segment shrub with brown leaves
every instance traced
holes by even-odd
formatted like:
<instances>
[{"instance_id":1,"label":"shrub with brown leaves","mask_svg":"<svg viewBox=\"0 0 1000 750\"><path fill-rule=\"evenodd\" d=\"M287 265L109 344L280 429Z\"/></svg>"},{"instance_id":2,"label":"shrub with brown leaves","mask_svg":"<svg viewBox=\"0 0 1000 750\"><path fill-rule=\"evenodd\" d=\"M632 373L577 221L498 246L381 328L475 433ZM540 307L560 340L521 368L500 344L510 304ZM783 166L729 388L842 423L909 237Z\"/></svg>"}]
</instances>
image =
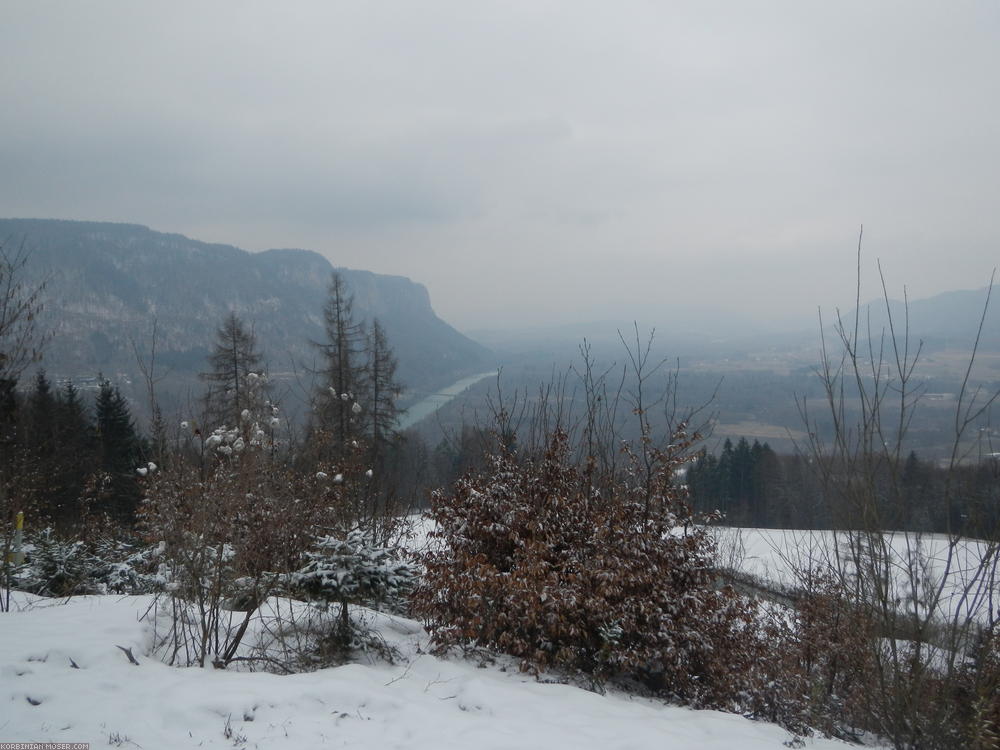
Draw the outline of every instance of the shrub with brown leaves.
<instances>
[{"instance_id":1,"label":"shrub with brown leaves","mask_svg":"<svg viewBox=\"0 0 1000 750\"><path fill-rule=\"evenodd\" d=\"M750 627L752 608L728 589L715 587L712 540L696 522L681 489L672 482L674 470L685 462L683 438L668 453L645 449L652 464L630 454L632 470L617 480L597 483L589 470L571 464L567 436L556 432L544 457L518 463L512 454L494 456L489 472L460 480L452 491L435 493L432 502L432 548L425 557L426 574L416 596L416 609L427 618L433 638L440 649L466 644L492 648L521 658L523 668L534 671L555 668L582 673L599 683L611 678L638 681L659 694L699 705L735 707L749 686L755 637Z\"/></svg>"}]
</instances>

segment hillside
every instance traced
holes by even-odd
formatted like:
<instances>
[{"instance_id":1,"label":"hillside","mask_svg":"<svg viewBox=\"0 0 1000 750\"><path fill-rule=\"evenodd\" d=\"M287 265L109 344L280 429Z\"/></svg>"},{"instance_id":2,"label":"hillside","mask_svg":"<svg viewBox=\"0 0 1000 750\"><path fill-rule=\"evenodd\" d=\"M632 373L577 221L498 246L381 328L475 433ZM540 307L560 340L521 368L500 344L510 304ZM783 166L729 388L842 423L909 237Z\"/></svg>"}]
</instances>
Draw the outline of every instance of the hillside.
<instances>
[{"instance_id":1,"label":"hillside","mask_svg":"<svg viewBox=\"0 0 1000 750\"><path fill-rule=\"evenodd\" d=\"M908 304L901 300L891 299L889 303L893 326L899 336L904 334L908 311L910 339L923 341L926 350L969 349L975 340L977 329L982 318L983 324L980 346L982 350L996 352L1000 347L1000 300L993 296L983 318L989 288L970 290L953 290L924 299L910 300ZM861 307L862 329L870 322L872 331L876 333L889 329L889 321L884 300L874 300ZM847 321L853 326L853 313Z\"/></svg>"},{"instance_id":2,"label":"hillside","mask_svg":"<svg viewBox=\"0 0 1000 750\"><path fill-rule=\"evenodd\" d=\"M601 695L564 684L546 684L518 671L510 664L487 666L472 659L442 659L429 654L426 634L417 622L359 609L354 614L372 624L398 655L395 665L376 658L310 673L281 676L225 670L169 667L149 654L150 622L138 618L151 607L152 597L82 597L53 601L16 593L14 611L0 616L0 668L4 673L5 736L24 742L90 742L92 746L159 748L181 747L312 748L331 746L420 750L455 748L591 748L602 750L647 748L780 750L784 747L847 748L844 743L814 737L796 745L789 733L774 725L714 711L696 711L612 692ZM133 649L139 663L133 666L116 646Z\"/></svg>"},{"instance_id":3,"label":"hillside","mask_svg":"<svg viewBox=\"0 0 1000 750\"><path fill-rule=\"evenodd\" d=\"M45 353L45 368L57 378L120 374L125 382L138 379L132 340L147 348L155 318L159 365L171 371L170 384L175 390L195 387L195 373L203 369L216 329L228 311L235 311L254 326L260 348L278 378L298 387L315 353L308 342L322 340L322 310L333 265L317 252L284 248L254 254L232 246L200 242L177 234L160 233L140 225L46 220L1 219L0 236L5 243L24 244L31 254L29 273L34 280L48 278L41 327L53 333ZM404 277L380 275L365 271L339 269L355 296L355 315L360 318L381 320L399 360L399 378L414 397L493 364L489 351L452 328L435 314L426 288Z\"/></svg>"}]
</instances>

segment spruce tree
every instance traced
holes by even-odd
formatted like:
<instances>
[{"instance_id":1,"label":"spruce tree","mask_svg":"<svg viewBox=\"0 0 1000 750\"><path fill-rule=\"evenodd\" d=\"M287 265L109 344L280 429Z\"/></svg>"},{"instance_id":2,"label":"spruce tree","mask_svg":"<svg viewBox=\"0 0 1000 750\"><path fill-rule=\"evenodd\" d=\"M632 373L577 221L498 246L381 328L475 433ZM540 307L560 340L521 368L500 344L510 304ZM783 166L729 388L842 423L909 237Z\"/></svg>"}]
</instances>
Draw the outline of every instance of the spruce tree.
<instances>
[{"instance_id":1,"label":"spruce tree","mask_svg":"<svg viewBox=\"0 0 1000 750\"><path fill-rule=\"evenodd\" d=\"M57 459L53 465L52 484L53 512L66 523L75 523L81 520L82 509L80 503L85 491L86 479L94 459L94 429L78 391L70 381L57 395L55 440L57 448Z\"/></svg>"},{"instance_id":2,"label":"spruce tree","mask_svg":"<svg viewBox=\"0 0 1000 750\"><path fill-rule=\"evenodd\" d=\"M315 343L321 357L319 384L314 395L314 420L312 431L322 439L321 454L327 457L341 459L347 454L352 442L361 436L360 405L367 387L364 363L365 338L363 325L353 318L353 299L340 273L334 272L331 278L328 300L324 308L325 341Z\"/></svg>"},{"instance_id":3,"label":"spruce tree","mask_svg":"<svg viewBox=\"0 0 1000 750\"><path fill-rule=\"evenodd\" d=\"M136 469L142 461L142 443L136 431L127 401L118 388L113 386L105 378L101 384L96 404L97 440L97 457L101 473L95 488L95 510L107 514L121 523L132 523L141 494L136 481Z\"/></svg>"},{"instance_id":4,"label":"spruce tree","mask_svg":"<svg viewBox=\"0 0 1000 750\"><path fill-rule=\"evenodd\" d=\"M367 424L372 466L377 466L397 436L396 425L401 411L396 403L403 389L396 379L397 360L388 344L383 328L376 318L368 335L368 359L367 363L368 385L367 412L365 420Z\"/></svg>"},{"instance_id":5,"label":"spruce tree","mask_svg":"<svg viewBox=\"0 0 1000 750\"><path fill-rule=\"evenodd\" d=\"M735 499L732 492L734 473L735 475L733 443L728 437L724 442L723 449L718 461L717 474L719 485L719 508L728 521L732 521L731 514L735 512Z\"/></svg>"},{"instance_id":6,"label":"spruce tree","mask_svg":"<svg viewBox=\"0 0 1000 750\"><path fill-rule=\"evenodd\" d=\"M52 477L54 473L54 463L56 458L55 419L56 404L52 389L44 370L40 368L35 375L32 389L21 401L15 432L17 436L17 492L23 498L32 502L34 511L53 517Z\"/></svg>"},{"instance_id":7,"label":"spruce tree","mask_svg":"<svg viewBox=\"0 0 1000 750\"><path fill-rule=\"evenodd\" d=\"M216 428L224 425L232 428L239 426L242 412L251 407L250 390L247 380L249 373L261 374L263 358L257 350L254 332L234 313L230 313L216 332L216 342L209 358L210 371L199 374L201 378L209 384L206 396L206 412L209 423L206 427Z\"/></svg>"}]
</instances>

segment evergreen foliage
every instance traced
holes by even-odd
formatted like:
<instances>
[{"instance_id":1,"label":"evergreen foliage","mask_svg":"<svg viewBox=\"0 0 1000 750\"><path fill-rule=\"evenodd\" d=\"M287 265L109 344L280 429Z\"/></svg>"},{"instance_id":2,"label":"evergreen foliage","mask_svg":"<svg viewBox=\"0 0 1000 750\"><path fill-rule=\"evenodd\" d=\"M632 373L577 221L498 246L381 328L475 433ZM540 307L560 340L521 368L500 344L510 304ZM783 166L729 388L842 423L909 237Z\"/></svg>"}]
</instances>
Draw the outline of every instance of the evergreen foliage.
<instances>
[{"instance_id":1,"label":"evergreen foliage","mask_svg":"<svg viewBox=\"0 0 1000 750\"><path fill-rule=\"evenodd\" d=\"M235 427L240 425L242 412L251 407L251 395L248 377L252 372L261 376L263 357L257 350L256 338L252 327L248 328L239 316L231 312L217 331L215 345L209 357L209 370L200 374L201 379L207 382L209 386L205 397L207 418L210 425Z\"/></svg>"},{"instance_id":2,"label":"evergreen foliage","mask_svg":"<svg viewBox=\"0 0 1000 750\"><path fill-rule=\"evenodd\" d=\"M369 535L355 528L342 537L325 535L317 538L312 549L305 554L306 564L291 576L290 582L294 590L301 592L310 600L339 604L339 628L344 639L349 639L351 631L348 608L350 604L359 604L371 607L385 607L396 612L405 611L405 600L416 583L418 568L404 559L401 550L379 546Z\"/></svg>"},{"instance_id":3,"label":"evergreen foliage","mask_svg":"<svg viewBox=\"0 0 1000 750\"><path fill-rule=\"evenodd\" d=\"M854 528L861 520L852 512L848 498L823 487L814 466L803 455L779 456L767 445L741 439L735 446L727 439L719 456L702 450L687 470L686 481L694 507L701 512L720 511L728 525L755 527L804 529L829 528ZM885 462L876 470L876 506L884 527L888 529L945 533L950 529L983 536L1000 527L1000 462L993 460L947 467L922 459L911 450L900 463ZM939 501L947 491L956 495L949 505ZM842 466L836 473L845 474L851 469Z\"/></svg>"},{"instance_id":4,"label":"evergreen foliage","mask_svg":"<svg viewBox=\"0 0 1000 750\"><path fill-rule=\"evenodd\" d=\"M354 318L352 297L339 274L333 273L324 314L326 341L316 343L323 365L314 373L317 378L305 458L329 467L334 474L341 473L347 468L360 468L367 481L355 488L356 495L351 501L359 517L377 518L386 506L397 503L401 484L413 485L397 471L405 460L400 454L401 442L397 427L400 410L396 403L403 389L396 378L397 362L380 322L373 319L369 327Z\"/></svg>"},{"instance_id":5,"label":"evergreen foliage","mask_svg":"<svg viewBox=\"0 0 1000 750\"><path fill-rule=\"evenodd\" d=\"M136 431L128 403L118 387L103 379L96 401L96 442L97 464L100 470L92 486L92 512L105 513L121 523L130 524L134 521L141 493L136 481L136 469L143 460L143 444Z\"/></svg>"},{"instance_id":6,"label":"evergreen foliage","mask_svg":"<svg viewBox=\"0 0 1000 750\"><path fill-rule=\"evenodd\" d=\"M366 418L372 466L379 466L382 458L398 437L396 426L401 411L396 403L402 392L402 388L396 379L397 362L389 345L383 328L378 320L374 320L367 336L367 363L366 372L368 383L368 411Z\"/></svg>"},{"instance_id":7,"label":"evergreen foliage","mask_svg":"<svg viewBox=\"0 0 1000 750\"><path fill-rule=\"evenodd\" d=\"M90 594L130 594L151 593L161 590L163 581L158 574L158 548L127 540L102 537L90 542L77 539L67 539L50 527L26 534L26 547L28 551L25 562L15 573L15 583L18 588L39 595L61 597Z\"/></svg>"},{"instance_id":8,"label":"evergreen foliage","mask_svg":"<svg viewBox=\"0 0 1000 750\"><path fill-rule=\"evenodd\" d=\"M328 298L323 312L324 318L325 341L315 344L321 356L320 381L314 397L313 410L314 420L313 431L321 436L322 455L327 458L343 460L349 452L352 442L356 442L363 434L359 417L368 384L364 369L365 334L363 325L354 319L353 298L340 274L335 271L331 277Z\"/></svg>"},{"instance_id":9,"label":"evergreen foliage","mask_svg":"<svg viewBox=\"0 0 1000 750\"><path fill-rule=\"evenodd\" d=\"M767 443L761 444L755 440L752 445L742 437L735 446L729 438L724 442L721 454L717 457L703 451L688 469L687 481L695 507L703 511L716 510L723 514L727 522L734 525L761 526L767 527L780 524L782 510L774 494L779 491L782 483L781 467L774 452Z\"/></svg>"}]
</instances>

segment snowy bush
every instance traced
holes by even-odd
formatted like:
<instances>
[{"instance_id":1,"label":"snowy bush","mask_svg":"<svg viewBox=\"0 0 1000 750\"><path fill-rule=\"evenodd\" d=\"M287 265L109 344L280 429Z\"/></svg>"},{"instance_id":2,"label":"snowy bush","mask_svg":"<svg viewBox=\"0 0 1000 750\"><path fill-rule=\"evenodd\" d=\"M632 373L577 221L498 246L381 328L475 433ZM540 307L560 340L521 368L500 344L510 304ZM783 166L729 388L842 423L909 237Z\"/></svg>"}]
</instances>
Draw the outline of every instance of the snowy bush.
<instances>
[{"instance_id":1,"label":"snowy bush","mask_svg":"<svg viewBox=\"0 0 1000 750\"><path fill-rule=\"evenodd\" d=\"M958 716L963 732L964 747L972 748L1000 748L1000 630L995 623L991 628L982 631L970 660L961 671L957 698L959 706Z\"/></svg>"},{"instance_id":2,"label":"snowy bush","mask_svg":"<svg viewBox=\"0 0 1000 750\"><path fill-rule=\"evenodd\" d=\"M132 540L102 539L93 544L94 555L101 561L97 576L102 588L102 593L121 594L129 595L161 592L165 581L162 573L161 559L163 550L157 545L151 545Z\"/></svg>"},{"instance_id":3,"label":"snowy bush","mask_svg":"<svg viewBox=\"0 0 1000 750\"><path fill-rule=\"evenodd\" d=\"M29 535L26 544L27 553L25 562L15 574L14 584L19 589L44 596L65 596L91 594L131 594L150 593L160 590L163 579L158 575L155 548L128 541L107 538L88 543L82 540L60 538L50 527L38 533Z\"/></svg>"},{"instance_id":4,"label":"snowy bush","mask_svg":"<svg viewBox=\"0 0 1000 750\"><path fill-rule=\"evenodd\" d=\"M760 645L752 629L753 607L729 590L715 587L712 540L692 515L681 490L671 482L675 470L684 462L685 436L678 435L669 453L646 450L653 461L648 466L632 455L632 470L624 477L597 485L587 469L570 464L567 435L557 432L544 456L518 463L510 453L493 457L491 471L459 481L452 492L437 492L432 499L433 543L424 560L427 571L415 599L439 648L468 644L489 647L520 657L525 669L561 668L582 673L597 681L613 678L638 681L659 694L701 705L737 707L751 686L755 654Z\"/></svg>"},{"instance_id":5,"label":"snowy bush","mask_svg":"<svg viewBox=\"0 0 1000 750\"><path fill-rule=\"evenodd\" d=\"M808 572L808 587L797 590L789 590L785 593L795 604L789 608L773 604L766 608L769 616L763 626L768 648L760 657L758 665L762 678L757 688L750 694L745 713L760 719L779 723L803 735L817 729L825 734L856 741L863 734L861 717L871 691L878 689L866 647L867 641L876 637L871 620L842 596L837 582L820 568Z\"/></svg>"},{"instance_id":6,"label":"snowy bush","mask_svg":"<svg viewBox=\"0 0 1000 750\"><path fill-rule=\"evenodd\" d=\"M285 674L312 671L340 665L361 659L370 662L394 663L401 655L397 648L387 641L377 623L385 617L374 610L351 605L345 622L343 609L324 600L303 601L288 596L275 596L262 605L260 618L252 638L248 641L243 661L252 667Z\"/></svg>"},{"instance_id":7,"label":"snowy bush","mask_svg":"<svg viewBox=\"0 0 1000 750\"><path fill-rule=\"evenodd\" d=\"M214 448L208 467L179 465L158 472L148 485L148 496L140 513L147 536L162 543L170 623L163 634L167 641L159 643L163 657L171 663L225 666L235 658L240 644L259 605L279 587L284 577L298 568L317 531L335 521L340 503L337 489L328 487L310 475L300 475L271 458L266 446L252 440L240 446L238 434L220 428L205 440L205 448Z\"/></svg>"},{"instance_id":8,"label":"snowy bush","mask_svg":"<svg viewBox=\"0 0 1000 750\"><path fill-rule=\"evenodd\" d=\"M60 597L81 594L91 594L102 593L97 579L101 562L90 552L82 541L69 541L58 538L52 529L47 529L29 537L24 565L15 572L14 584L16 588L40 595Z\"/></svg>"},{"instance_id":9,"label":"snowy bush","mask_svg":"<svg viewBox=\"0 0 1000 750\"><path fill-rule=\"evenodd\" d=\"M375 608L383 607L399 612L405 608L405 600L416 582L417 567L402 559L400 550L376 546L364 532L354 529L343 538L324 536L317 539L313 549L306 553L307 564L290 577L293 587L305 593L308 599L347 604L361 604Z\"/></svg>"},{"instance_id":10,"label":"snowy bush","mask_svg":"<svg viewBox=\"0 0 1000 750\"><path fill-rule=\"evenodd\" d=\"M318 537L313 546L305 555L306 564L287 577L287 590L294 596L314 604L307 618L300 617L290 624L295 640L302 640L304 628L310 650L297 649L297 662L311 667L342 662L355 652L381 649L365 626L351 618L350 605L359 605L399 612L405 608L407 597L414 585L418 572L417 567L401 558L401 550L376 546L370 535L355 528L342 537L325 535ZM330 605L335 605L335 615L329 612Z\"/></svg>"}]
</instances>

